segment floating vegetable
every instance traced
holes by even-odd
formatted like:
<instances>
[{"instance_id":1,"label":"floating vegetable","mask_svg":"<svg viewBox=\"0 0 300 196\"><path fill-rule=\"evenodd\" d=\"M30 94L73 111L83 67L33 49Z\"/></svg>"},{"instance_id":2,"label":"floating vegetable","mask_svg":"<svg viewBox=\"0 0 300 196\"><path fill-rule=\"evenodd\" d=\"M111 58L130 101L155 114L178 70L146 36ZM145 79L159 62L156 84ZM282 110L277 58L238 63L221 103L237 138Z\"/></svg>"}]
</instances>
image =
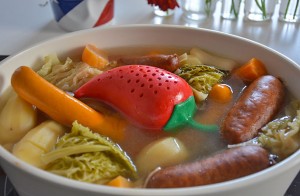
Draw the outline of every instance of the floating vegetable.
<instances>
[{"instance_id":1,"label":"floating vegetable","mask_svg":"<svg viewBox=\"0 0 300 196\"><path fill-rule=\"evenodd\" d=\"M230 71L236 67L238 66L237 62L231 59L225 58L211 54L205 51L198 48L192 48L190 52L190 55L192 55L196 57L204 64L214 66L218 68L219 69Z\"/></svg>"},{"instance_id":2,"label":"floating vegetable","mask_svg":"<svg viewBox=\"0 0 300 196\"><path fill-rule=\"evenodd\" d=\"M19 142L14 145L12 152L15 156L28 163L37 167L41 168L45 168L47 164L42 159L42 155L51 151L54 147L57 141L58 137L62 135L65 131L65 127L54 121L45 121L29 131Z\"/></svg>"},{"instance_id":3,"label":"floating vegetable","mask_svg":"<svg viewBox=\"0 0 300 196\"><path fill-rule=\"evenodd\" d=\"M11 93L11 97L9 98L4 106L3 110L0 113L0 143L4 144L7 143L14 143L18 141L29 131L36 125L37 121L37 114L36 110L33 106L22 99L17 95L15 93Z\"/></svg>"},{"instance_id":4,"label":"floating vegetable","mask_svg":"<svg viewBox=\"0 0 300 196\"><path fill-rule=\"evenodd\" d=\"M104 51L98 48L94 45L90 44L87 44L84 49L82 55L82 61L86 63L91 66L101 69L103 69L109 64L108 57L107 53Z\"/></svg>"},{"instance_id":5,"label":"floating vegetable","mask_svg":"<svg viewBox=\"0 0 300 196\"><path fill-rule=\"evenodd\" d=\"M198 65L196 64L200 65L203 64L196 56L185 53L183 54L178 57L180 62L180 66L189 65Z\"/></svg>"},{"instance_id":6,"label":"floating vegetable","mask_svg":"<svg viewBox=\"0 0 300 196\"><path fill-rule=\"evenodd\" d=\"M92 67L85 63L81 62L74 62L71 58L67 58L64 63L61 63L56 54L51 54L53 55L48 55L44 57L44 64L41 69L36 72L49 82L53 84L62 90L72 92L79 88L82 85L88 81L95 76L102 73L102 71L94 67Z\"/></svg>"},{"instance_id":7,"label":"floating vegetable","mask_svg":"<svg viewBox=\"0 0 300 196\"><path fill-rule=\"evenodd\" d=\"M193 65L187 64L185 65L180 67L176 73L178 75L187 81L187 82L193 89L195 98L196 97L196 102L200 102L206 99L213 85L217 84L218 83L222 80L225 75L225 73L214 67L206 65Z\"/></svg>"},{"instance_id":8,"label":"floating vegetable","mask_svg":"<svg viewBox=\"0 0 300 196\"><path fill-rule=\"evenodd\" d=\"M95 133L91 132L90 129L79 124L75 120L71 132L66 134L59 139L53 151L43 155L42 159L44 162L49 164L46 169L51 172L73 179L87 182L104 184L119 176L135 179L137 177L136 168L130 159L120 147L107 138Z\"/></svg>"},{"instance_id":9,"label":"floating vegetable","mask_svg":"<svg viewBox=\"0 0 300 196\"><path fill-rule=\"evenodd\" d=\"M213 84L211 91L209 93L209 97L216 102L221 103L227 103L231 101L232 99L232 90L228 85L222 84L215 84L214 86Z\"/></svg>"},{"instance_id":10,"label":"floating vegetable","mask_svg":"<svg viewBox=\"0 0 300 196\"><path fill-rule=\"evenodd\" d=\"M264 75L267 75L267 71L264 64L260 60L256 58L252 58L242 66L238 68L234 71L234 75L235 74L239 77L245 82L251 82L260 77Z\"/></svg>"},{"instance_id":11,"label":"floating vegetable","mask_svg":"<svg viewBox=\"0 0 300 196\"><path fill-rule=\"evenodd\" d=\"M125 122L115 117L111 116L103 115L99 113L80 101L64 92L48 82L36 73L30 68L25 66L20 66L13 74L11 80L12 86L19 96L45 113L58 122L64 125L69 126L76 120L85 126L87 126L93 130L111 138L117 140L122 140L124 136Z\"/></svg>"},{"instance_id":12,"label":"floating vegetable","mask_svg":"<svg viewBox=\"0 0 300 196\"><path fill-rule=\"evenodd\" d=\"M174 74L162 69L150 66L132 65L128 66L123 66L115 68L97 76L77 90L74 95L78 98L94 98L104 102L114 107L126 116L133 124L146 129L171 131L187 124L204 131L211 131L216 130L217 127L213 125L202 125L195 122L192 118L196 108L194 98L190 86L181 78Z\"/></svg>"},{"instance_id":13,"label":"floating vegetable","mask_svg":"<svg viewBox=\"0 0 300 196\"><path fill-rule=\"evenodd\" d=\"M140 173L141 174L146 174L158 167L164 167L179 164L185 161L189 158L189 154L187 149L183 143L179 140L177 138L171 137L167 137L155 141L149 144L144 148L141 151L137 157L135 162L137 166Z\"/></svg>"},{"instance_id":14,"label":"floating vegetable","mask_svg":"<svg viewBox=\"0 0 300 196\"><path fill-rule=\"evenodd\" d=\"M300 148L300 110L298 109L295 117L294 118L290 116L280 118L268 123L268 124L261 129L261 132L258 138L258 143L264 147L270 150L272 154L278 155L281 160L293 153Z\"/></svg>"},{"instance_id":15,"label":"floating vegetable","mask_svg":"<svg viewBox=\"0 0 300 196\"><path fill-rule=\"evenodd\" d=\"M121 188L129 188L133 186L133 184L127 179L121 176L119 176L115 178L106 184L107 186L111 186Z\"/></svg>"}]
</instances>

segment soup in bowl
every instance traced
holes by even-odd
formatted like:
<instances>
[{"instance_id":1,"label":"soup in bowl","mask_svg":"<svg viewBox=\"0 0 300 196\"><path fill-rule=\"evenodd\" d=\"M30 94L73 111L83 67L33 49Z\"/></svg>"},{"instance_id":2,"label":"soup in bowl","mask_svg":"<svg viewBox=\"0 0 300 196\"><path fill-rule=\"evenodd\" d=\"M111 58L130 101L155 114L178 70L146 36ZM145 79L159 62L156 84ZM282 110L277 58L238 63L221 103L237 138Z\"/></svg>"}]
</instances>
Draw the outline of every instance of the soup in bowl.
<instances>
[{"instance_id":1,"label":"soup in bowl","mask_svg":"<svg viewBox=\"0 0 300 196\"><path fill-rule=\"evenodd\" d=\"M44 42L7 59L1 64L0 71L2 83L1 90L1 165L20 195L112 195L241 195L266 194L282 195L299 170L299 91L295 81L300 73L298 65L284 56L264 46L246 39L213 31L175 26L142 26L126 26L87 30L73 33ZM272 184L279 184L275 188Z\"/></svg>"}]
</instances>

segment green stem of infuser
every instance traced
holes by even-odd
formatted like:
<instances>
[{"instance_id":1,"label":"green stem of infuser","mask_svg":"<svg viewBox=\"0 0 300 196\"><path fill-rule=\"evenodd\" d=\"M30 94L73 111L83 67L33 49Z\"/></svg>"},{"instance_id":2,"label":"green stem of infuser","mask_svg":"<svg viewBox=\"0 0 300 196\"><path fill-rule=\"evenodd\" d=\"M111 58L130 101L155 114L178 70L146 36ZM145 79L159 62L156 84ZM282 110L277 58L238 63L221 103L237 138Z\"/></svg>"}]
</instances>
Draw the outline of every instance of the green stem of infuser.
<instances>
[{"instance_id":1,"label":"green stem of infuser","mask_svg":"<svg viewBox=\"0 0 300 196\"><path fill-rule=\"evenodd\" d=\"M194 96L191 96L185 101L174 106L173 112L169 120L165 126L164 125L163 130L169 132L173 132L185 126L190 126L198 130L205 132L213 132L218 130L218 126L216 125L207 125L201 124L197 122L193 119L194 114L196 110L196 104L194 98Z\"/></svg>"}]
</instances>

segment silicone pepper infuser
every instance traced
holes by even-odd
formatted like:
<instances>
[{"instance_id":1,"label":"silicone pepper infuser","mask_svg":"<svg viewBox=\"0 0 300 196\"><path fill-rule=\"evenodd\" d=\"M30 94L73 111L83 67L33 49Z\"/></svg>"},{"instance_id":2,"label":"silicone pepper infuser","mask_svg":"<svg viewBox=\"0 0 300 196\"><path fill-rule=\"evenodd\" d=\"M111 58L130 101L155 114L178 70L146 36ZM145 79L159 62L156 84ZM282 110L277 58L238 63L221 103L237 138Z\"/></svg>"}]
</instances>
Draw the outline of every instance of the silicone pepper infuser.
<instances>
[{"instance_id":1,"label":"silicone pepper infuser","mask_svg":"<svg viewBox=\"0 0 300 196\"><path fill-rule=\"evenodd\" d=\"M77 98L93 98L103 102L111 106L122 113L128 120L138 127L146 129L155 130L174 131L185 125L189 125L197 129L204 131L214 131L219 128L215 125L204 125L194 121L193 116L196 110L196 106L192 90L186 81L180 77L170 72L156 67L141 65L129 65L115 68L105 72L97 76L79 88L73 95Z\"/></svg>"}]
</instances>

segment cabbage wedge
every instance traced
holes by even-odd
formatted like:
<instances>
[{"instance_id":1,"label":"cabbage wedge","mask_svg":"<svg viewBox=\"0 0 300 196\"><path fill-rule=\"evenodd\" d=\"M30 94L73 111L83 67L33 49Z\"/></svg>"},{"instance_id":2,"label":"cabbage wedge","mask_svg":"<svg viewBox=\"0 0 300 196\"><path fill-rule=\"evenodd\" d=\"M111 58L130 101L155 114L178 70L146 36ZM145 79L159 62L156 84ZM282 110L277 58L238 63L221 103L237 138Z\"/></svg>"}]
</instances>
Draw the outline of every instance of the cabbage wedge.
<instances>
[{"instance_id":1,"label":"cabbage wedge","mask_svg":"<svg viewBox=\"0 0 300 196\"><path fill-rule=\"evenodd\" d=\"M88 128L81 125L75 121L72 128L71 132L66 134L59 139L54 150L46 154L44 154L42 158L44 162L48 163L46 170L56 174L80 181L103 184L118 176L134 179L137 177L137 173L136 168L132 161L120 147L107 138L91 131Z\"/></svg>"}]
</instances>

